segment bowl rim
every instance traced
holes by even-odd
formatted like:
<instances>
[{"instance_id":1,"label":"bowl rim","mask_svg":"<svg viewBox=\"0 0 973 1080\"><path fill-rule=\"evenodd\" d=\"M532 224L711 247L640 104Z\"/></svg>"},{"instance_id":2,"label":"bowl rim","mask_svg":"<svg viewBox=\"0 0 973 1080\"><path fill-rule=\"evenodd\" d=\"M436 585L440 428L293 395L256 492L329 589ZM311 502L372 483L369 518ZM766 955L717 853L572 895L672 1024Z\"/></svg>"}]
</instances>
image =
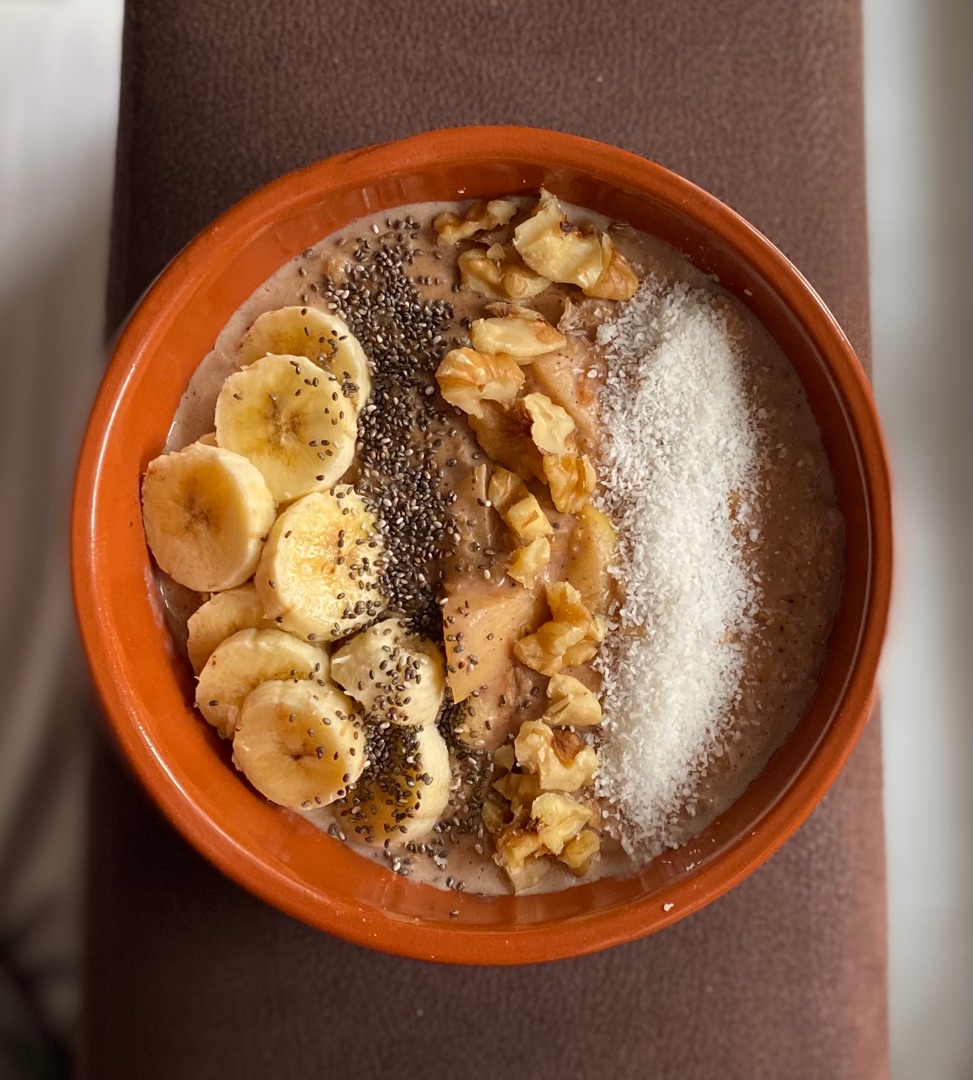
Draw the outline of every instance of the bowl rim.
<instances>
[{"instance_id":1,"label":"bowl rim","mask_svg":"<svg viewBox=\"0 0 973 1080\"><path fill-rule=\"evenodd\" d=\"M722 895L763 864L801 826L834 781L854 747L871 711L874 683L887 622L892 580L891 502L887 460L870 384L851 345L818 293L773 243L730 207L671 170L627 150L562 132L516 126L470 126L432 131L339 154L286 173L242 198L197 234L154 280L121 329L86 429L75 482L71 522L73 591L83 644L113 736L138 779L176 830L231 879L291 916L344 939L402 956L465 964L527 963L583 955L641 937L686 917ZM177 781L137 718L129 714L122 697L99 614L104 607L95 532L103 455L117 405L141 359L149 329L203 279L216 253L334 183L366 185L384 170L432 169L473 159L527 162L593 175L610 186L643 192L650 184L655 198L675 207L692 206L692 216L771 283L817 347L842 398L861 454L871 550L869 592L862 623L858 657L828 728L799 773L752 830L730 843L719 858L667 886L668 912L656 898L643 898L571 919L569 934L564 920L501 927L408 923L382 911L351 907L302 888L225 832Z\"/></svg>"}]
</instances>

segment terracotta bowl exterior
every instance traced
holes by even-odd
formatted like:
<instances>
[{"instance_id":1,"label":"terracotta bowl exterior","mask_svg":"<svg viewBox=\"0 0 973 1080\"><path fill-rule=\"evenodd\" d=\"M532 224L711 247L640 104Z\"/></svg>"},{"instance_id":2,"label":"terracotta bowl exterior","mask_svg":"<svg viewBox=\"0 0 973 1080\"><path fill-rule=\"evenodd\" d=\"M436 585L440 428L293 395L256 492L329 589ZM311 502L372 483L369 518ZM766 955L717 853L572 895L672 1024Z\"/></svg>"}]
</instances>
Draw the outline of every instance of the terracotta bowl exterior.
<instances>
[{"instance_id":1,"label":"terracotta bowl exterior","mask_svg":"<svg viewBox=\"0 0 973 1080\"><path fill-rule=\"evenodd\" d=\"M661 166L607 145L551 131L487 127L439 131L330 158L280 178L245 198L201 233L169 266L144 297L121 334L90 419L77 475L72 530L75 599L85 647L111 729L132 769L170 821L199 851L235 881L300 920L354 942L405 956L453 963L510 965L584 954L651 933L700 909L754 871L799 827L839 773L868 717L890 594L892 525L885 455L871 393L858 359L831 314L803 277L771 243L727 206ZM694 841L625 879L609 879L546 896L489 898L443 891L395 876L288 812L265 802L230 765L228 749L191 708L193 679L166 632L141 522L139 488L145 465L160 452L186 383L231 314L279 266L321 238L365 214L411 202L497 196L536 189L543 184L567 200L627 221L663 239L722 282L766 325L796 368L821 429L846 524L847 550L840 608L819 686L797 729L739 801Z\"/></svg>"}]
</instances>

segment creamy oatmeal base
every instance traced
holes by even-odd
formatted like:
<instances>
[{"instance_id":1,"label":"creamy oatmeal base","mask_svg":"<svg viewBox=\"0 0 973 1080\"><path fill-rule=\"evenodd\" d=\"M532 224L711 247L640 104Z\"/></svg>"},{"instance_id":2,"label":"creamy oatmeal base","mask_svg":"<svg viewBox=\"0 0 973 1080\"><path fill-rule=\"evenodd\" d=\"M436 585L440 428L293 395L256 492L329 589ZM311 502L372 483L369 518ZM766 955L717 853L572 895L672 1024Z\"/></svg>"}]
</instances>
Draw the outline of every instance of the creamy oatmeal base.
<instances>
[{"instance_id":1,"label":"creamy oatmeal base","mask_svg":"<svg viewBox=\"0 0 973 1080\"><path fill-rule=\"evenodd\" d=\"M442 648L454 688L474 686L473 696L444 707L437 722L450 750L453 794L437 829L409 844L367 842L330 807L303 811L308 819L399 873L440 886L492 894L510 892L509 877L492 858L508 795L518 787L512 741L525 722L540 721L550 708L549 676L520 662L513 646L552 619L544 585L567 581L585 529L578 514L557 511L526 418L511 419L511 402L483 400L479 419L445 401L436 373L451 350L468 349L474 321L510 315L504 303L530 308L560 332L556 349L525 361L517 401L536 394L560 407L574 421L573 447L591 460L597 481L590 505L607 513L619 534L609 576L602 575L605 633L596 655L562 669L598 696L606 711L602 724L554 728L569 754L597 750L601 775L577 797L591 808L601 848L580 877L548 854L542 874L525 877L519 887L546 891L625 872L699 831L738 797L797 722L815 686L838 603L844 531L820 437L799 381L773 340L746 309L664 243L622 224L566 204L569 220L608 235L639 278L639 292L630 300L588 298L574 285L553 283L540 291L510 245L513 227L531 212L537 199L517 198L514 220L445 244L432 224L444 214L471 217L470 203L412 204L359 220L286 263L239 308L197 370L172 425L166 449L176 451L212 433L217 399L227 377L241 366L240 343L259 315L293 305L330 311L345 320L369 358L373 389L359 419L356 458L343 478L374 508L388 559L382 577L383 607ZM666 642L645 646L654 633L680 635L686 598L645 614L627 610L628 573L643 573L653 521L638 516L652 478L643 465L625 465L653 436L622 446L627 423L639 434L643 420L632 413L644 372L680 361L680 333L697 353L730 341L722 361L735 380L724 412L747 426L739 487L709 492L726 510L716 526L708 519L686 557L709 558L705 531L725 537L698 589L730 589L727 618L711 652L730 649L731 663L713 662L699 672L724 698L702 699L695 684L676 697L667 691L664 671L643 694L630 666L642 656L676 658ZM510 565L529 548L492 505L490 482L498 468L519 471L550 524L548 559L531 582L532 566L520 567L527 585L511 580ZM159 573L171 633L184 650L188 617L206 599ZM706 416L707 386L673 389L689 395L690 437L696 424L717 448L723 438ZM607 707L651 701L656 714L650 724L637 714L611 716ZM751 585L742 594L719 565L729 560ZM491 643L470 669L469 640L487 641ZM671 498L644 502L666 513L679 505ZM702 726L688 731L683 721L695 707ZM663 583L668 563L660 556L651 567ZM664 381L651 388L657 402L669 392ZM679 519L672 519L673 535L687 535ZM381 732L366 734L372 752Z\"/></svg>"}]
</instances>

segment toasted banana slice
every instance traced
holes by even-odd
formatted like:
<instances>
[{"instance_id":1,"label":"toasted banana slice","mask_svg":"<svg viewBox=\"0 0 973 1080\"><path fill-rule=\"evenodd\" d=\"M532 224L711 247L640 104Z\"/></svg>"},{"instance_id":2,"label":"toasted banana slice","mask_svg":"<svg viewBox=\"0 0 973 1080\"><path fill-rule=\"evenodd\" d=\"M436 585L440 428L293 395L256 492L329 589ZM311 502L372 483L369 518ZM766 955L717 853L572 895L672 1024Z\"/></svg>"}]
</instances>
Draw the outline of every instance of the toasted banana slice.
<instances>
[{"instance_id":1,"label":"toasted banana slice","mask_svg":"<svg viewBox=\"0 0 973 1080\"><path fill-rule=\"evenodd\" d=\"M313 491L325 490L341 478L353 460L357 433L356 413L336 378L302 357L269 354L227 378L217 399L215 416L218 445L245 456L259 469L277 503L287 502Z\"/></svg>"},{"instance_id":2,"label":"toasted banana slice","mask_svg":"<svg viewBox=\"0 0 973 1080\"><path fill-rule=\"evenodd\" d=\"M275 514L274 500L260 472L247 458L223 449L196 443L180 451L162 455L149 463L142 484L143 521L148 545L158 565L178 583L199 592L212 592L241 585L253 573Z\"/></svg>"},{"instance_id":3,"label":"toasted banana slice","mask_svg":"<svg viewBox=\"0 0 973 1080\"><path fill-rule=\"evenodd\" d=\"M441 651L433 642L410 633L401 618L391 618L376 624L357 634L333 654L331 661L331 678L376 718L402 725L422 725L434 723L443 701L445 689L445 662Z\"/></svg>"},{"instance_id":4,"label":"toasted banana slice","mask_svg":"<svg viewBox=\"0 0 973 1080\"><path fill-rule=\"evenodd\" d=\"M187 623L188 633L187 650L194 672L198 674L217 646L234 634L243 629L274 628L274 622L265 618L262 604L252 582L235 588L216 593L190 616Z\"/></svg>"},{"instance_id":5,"label":"toasted banana slice","mask_svg":"<svg viewBox=\"0 0 973 1080\"><path fill-rule=\"evenodd\" d=\"M289 306L267 312L257 318L244 337L239 350L241 363L248 366L268 354L305 357L335 376L355 409L359 412L371 394L371 379L367 356L345 322L335 315L308 306Z\"/></svg>"},{"instance_id":6,"label":"toasted banana slice","mask_svg":"<svg viewBox=\"0 0 973 1080\"><path fill-rule=\"evenodd\" d=\"M255 584L266 614L285 630L312 641L339 638L377 617L385 606L379 590L380 562L383 550L372 513L351 485L339 485L331 490L308 495L288 507L273 525L255 576Z\"/></svg>"},{"instance_id":7,"label":"toasted banana slice","mask_svg":"<svg viewBox=\"0 0 973 1080\"><path fill-rule=\"evenodd\" d=\"M366 763L364 741L354 703L334 686L311 681L272 680L261 683L245 698L233 740L234 761L254 787L272 802L295 809L307 810L327 805L342 795L361 775Z\"/></svg>"},{"instance_id":8,"label":"toasted banana slice","mask_svg":"<svg viewBox=\"0 0 973 1080\"><path fill-rule=\"evenodd\" d=\"M323 649L304 642L291 635L275 629L245 629L237 632L217 646L199 673L195 699L197 707L222 738L231 738L239 717L240 708L248 694L263 681L289 679L327 681L329 667L328 656Z\"/></svg>"},{"instance_id":9,"label":"toasted banana slice","mask_svg":"<svg viewBox=\"0 0 973 1080\"><path fill-rule=\"evenodd\" d=\"M379 767L365 775L346 797L336 804L336 812L360 838L377 846L389 841L394 844L422 839L429 834L445 810L449 800L450 774L449 754L444 740L434 724L421 727L391 727L386 735L385 754Z\"/></svg>"}]
</instances>

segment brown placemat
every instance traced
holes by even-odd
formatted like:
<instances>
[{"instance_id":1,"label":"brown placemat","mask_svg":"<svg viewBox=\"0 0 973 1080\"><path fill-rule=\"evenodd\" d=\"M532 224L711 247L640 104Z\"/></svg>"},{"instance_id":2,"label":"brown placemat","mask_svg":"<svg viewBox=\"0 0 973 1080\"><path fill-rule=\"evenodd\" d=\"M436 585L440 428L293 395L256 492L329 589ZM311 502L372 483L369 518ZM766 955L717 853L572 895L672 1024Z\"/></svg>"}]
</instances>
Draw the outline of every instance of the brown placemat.
<instances>
[{"instance_id":1,"label":"brown placemat","mask_svg":"<svg viewBox=\"0 0 973 1080\"><path fill-rule=\"evenodd\" d=\"M872 721L840 780L805 827L760 872L711 907L653 938L580 960L520 969L449 968L383 956L322 935L272 910L210 868L162 821L106 746L98 754L94 773L83 1070L89 1078L332 1077L662 1078L666 1080L877 1080L887 1076L885 906L879 726ZM602 0L596 3L532 0L394 0L387 2L268 0L130 0L126 17L109 319L115 326L156 272L207 221L253 187L290 168L337 151L437 126L509 122L561 128L619 144L676 169L739 209L791 256L831 305L863 358L868 356L860 11L855 0Z\"/></svg>"}]
</instances>

